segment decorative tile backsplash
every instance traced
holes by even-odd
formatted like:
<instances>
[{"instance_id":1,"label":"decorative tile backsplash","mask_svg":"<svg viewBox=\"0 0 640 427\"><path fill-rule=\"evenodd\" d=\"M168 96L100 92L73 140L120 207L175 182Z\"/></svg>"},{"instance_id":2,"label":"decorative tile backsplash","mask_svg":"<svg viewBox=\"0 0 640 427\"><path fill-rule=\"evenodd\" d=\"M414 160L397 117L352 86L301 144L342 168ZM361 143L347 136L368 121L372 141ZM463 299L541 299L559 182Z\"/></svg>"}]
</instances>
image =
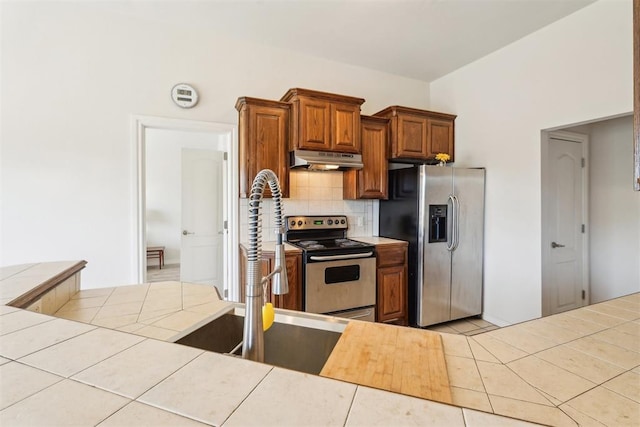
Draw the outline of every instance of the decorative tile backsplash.
<instances>
[{"instance_id":1,"label":"decorative tile backsplash","mask_svg":"<svg viewBox=\"0 0 640 427\"><path fill-rule=\"evenodd\" d=\"M284 215L323 215L332 214L347 215L349 223L348 237L369 236L374 235L374 209L377 213L377 201L371 200L343 200L343 173L339 171L331 172L312 172L304 170L290 171L290 198L284 199ZM262 205L263 241L270 241L275 240L276 229L273 225L273 200L265 198ZM245 243L248 239L248 199L240 199L240 241Z\"/></svg>"}]
</instances>

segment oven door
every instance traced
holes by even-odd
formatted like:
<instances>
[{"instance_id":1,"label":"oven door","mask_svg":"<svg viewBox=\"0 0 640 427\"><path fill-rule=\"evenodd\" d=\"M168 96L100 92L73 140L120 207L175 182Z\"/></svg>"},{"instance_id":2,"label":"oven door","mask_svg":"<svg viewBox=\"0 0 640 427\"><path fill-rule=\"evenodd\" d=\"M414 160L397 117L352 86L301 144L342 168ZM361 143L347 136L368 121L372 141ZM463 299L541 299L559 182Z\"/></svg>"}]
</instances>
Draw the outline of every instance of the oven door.
<instances>
[{"instance_id":1,"label":"oven door","mask_svg":"<svg viewBox=\"0 0 640 427\"><path fill-rule=\"evenodd\" d=\"M376 299L376 256L372 257L337 260L332 257L317 257L324 260L318 262L308 261L305 265L305 311L316 313L328 313L375 305Z\"/></svg>"}]
</instances>

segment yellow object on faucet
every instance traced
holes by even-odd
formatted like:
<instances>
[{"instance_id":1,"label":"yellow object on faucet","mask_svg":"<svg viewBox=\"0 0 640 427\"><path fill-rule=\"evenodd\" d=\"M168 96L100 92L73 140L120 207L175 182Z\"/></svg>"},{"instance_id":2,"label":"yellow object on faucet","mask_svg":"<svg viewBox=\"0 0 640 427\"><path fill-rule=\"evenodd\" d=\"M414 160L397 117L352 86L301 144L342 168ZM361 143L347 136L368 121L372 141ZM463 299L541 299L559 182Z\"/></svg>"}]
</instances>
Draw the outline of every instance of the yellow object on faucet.
<instances>
[{"instance_id":1,"label":"yellow object on faucet","mask_svg":"<svg viewBox=\"0 0 640 427\"><path fill-rule=\"evenodd\" d=\"M272 303L269 302L262 306L263 324L263 330L265 331L269 329L272 325L274 321L275 315L274 309Z\"/></svg>"}]
</instances>

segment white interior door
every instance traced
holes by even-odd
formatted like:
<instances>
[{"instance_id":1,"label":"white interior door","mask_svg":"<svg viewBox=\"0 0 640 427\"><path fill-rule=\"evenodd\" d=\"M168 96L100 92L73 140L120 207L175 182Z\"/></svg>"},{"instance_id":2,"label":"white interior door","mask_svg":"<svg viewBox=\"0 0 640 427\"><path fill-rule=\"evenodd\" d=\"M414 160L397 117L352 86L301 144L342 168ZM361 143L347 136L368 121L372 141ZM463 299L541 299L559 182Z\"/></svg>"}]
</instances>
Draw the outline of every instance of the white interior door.
<instances>
[{"instance_id":1,"label":"white interior door","mask_svg":"<svg viewBox=\"0 0 640 427\"><path fill-rule=\"evenodd\" d=\"M544 266L543 301L543 315L549 315L580 307L586 304L586 287L584 274L584 236L585 213L583 161L583 142L550 136L548 147L548 173L547 216L546 231L542 241L543 249L546 253Z\"/></svg>"},{"instance_id":2,"label":"white interior door","mask_svg":"<svg viewBox=\"0 0 640 427\"><path fill-rule=\"evenodd\" d=\"M223 252L224 234L224 168L223 164L224 153L220 151L182 148L182 217L181 264L180 275L182 281L215 285L223 295L224 282L224 256Z\"/></svg>"}]
</instances>

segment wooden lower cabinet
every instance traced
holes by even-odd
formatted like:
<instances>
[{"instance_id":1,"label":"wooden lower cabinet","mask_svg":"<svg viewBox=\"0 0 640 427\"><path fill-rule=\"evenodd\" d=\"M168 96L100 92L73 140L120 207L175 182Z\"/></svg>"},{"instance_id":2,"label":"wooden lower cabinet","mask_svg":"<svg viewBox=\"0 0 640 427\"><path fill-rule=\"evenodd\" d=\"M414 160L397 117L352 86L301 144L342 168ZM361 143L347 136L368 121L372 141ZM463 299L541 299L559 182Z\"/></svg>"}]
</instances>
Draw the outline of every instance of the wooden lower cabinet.
<instances>
[{"instance_id":1,"label":"wooden lower cabinet","mask_svg":"<svg viewBox=\"0 0 640 427\"><path fill-rule=\"evenodd\" d=\"M408 326L407 287L408 272L407 261L407 243L377 245L377 287L376 320L378 322ZM277 308L302 311L302 254L297 252L287 252L285 259L289 284L289 293L285 295L272 295L270 282L267 286L267 300ZM244 302L246 279L246 263L247 259L246 248L240 244L240 271L241 295L240 302ZM275 252L263 251L262 260L262 276L266 276L273 268L275 261Z\"/></svg>"},{"instance_id":2,"label":"wooden lower cabinet","mask_svg":"<svg viewBox=\"0 0 640 427\"><path fill-rule=\"evenodd\" d=\"M394 324L406 326L408 323L408 311L407 300L408 290L407 243L400 243L396 244L380 245L376 246L377 254L377 290L376 321L378 322Z\"/></svg>"},{"instance_id":3,"label":"wooden lower cabinet","mask_svg":"<svg viewBox=\"0 0 640 427\"><path fill-rule=\"evenodd\" d=\"M274 307L292 310L302 310L302 293L301 289L302 273L302 257L300 253L292 252L287 252L285 258L289 288L289 293L284 295L274 295L271 291L271 280L267 285L267 301L272 303ZM241 244L240 249L240 281L241 287L240 291L241 299L240 303L245 301L246 269L247 256L246 249ZM263 251L262 266L262 276L264 277L272 271L275 264L275 252Z\"/></svg>"}]
</instances>

